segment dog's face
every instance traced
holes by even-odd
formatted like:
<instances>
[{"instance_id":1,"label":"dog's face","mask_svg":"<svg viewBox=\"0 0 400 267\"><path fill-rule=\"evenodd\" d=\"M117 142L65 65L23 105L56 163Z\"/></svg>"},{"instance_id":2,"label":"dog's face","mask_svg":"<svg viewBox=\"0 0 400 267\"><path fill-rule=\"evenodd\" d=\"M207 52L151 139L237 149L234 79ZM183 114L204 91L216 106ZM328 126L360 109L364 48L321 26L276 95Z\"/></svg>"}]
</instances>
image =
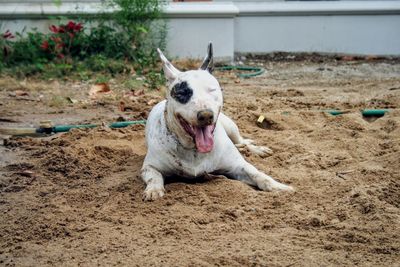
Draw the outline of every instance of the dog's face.
<instances>
[{"instance_id":1,"label":"dog's face","mask_svg":"<svg viewBox=\"0 0 400 267\"><path fill-rule=\"evenodd\" d=\"M213 62L212 55L212 45L210 44L208 48L208 53L200 69L182 72L176 69L165 57L159 49L158 51L163 62L164 73L168 81L167 102L167 112L172 114L168 114L174 121L175 127L172 129L178 136L181 140L190 140L199 152L204 153L210 152L213 148L214 144L214 132L217 120L222 107L223 101L221 88L215 77L211 75ZM186 141L182 144L189 146Z\"/></svg>"}]
</instances>

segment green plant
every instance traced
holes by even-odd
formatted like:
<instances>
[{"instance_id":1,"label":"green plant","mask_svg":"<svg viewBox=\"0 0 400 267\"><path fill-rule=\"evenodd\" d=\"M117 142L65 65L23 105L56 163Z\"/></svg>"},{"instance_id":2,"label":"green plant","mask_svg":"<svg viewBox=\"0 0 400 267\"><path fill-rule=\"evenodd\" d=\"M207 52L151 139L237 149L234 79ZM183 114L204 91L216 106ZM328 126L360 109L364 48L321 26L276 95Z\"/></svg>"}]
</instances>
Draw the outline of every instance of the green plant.
<instances>
[{"instance_id":1,"label":"green plant","mask_svg":"<svg viewBox=\"0 0 400 267\"><path fill-rule=\"evenodd\" d=\"M130 78L125 80L123 84L123 86L127 89L132 90L138 88L142 88L144 84L144 81L142 79L138 79L134 77L130 77Z\"/></svg>"},{"instance_id":2,"label":"green plant","mask_svg":"<svg viewBox=\"0 0 400 267\"><path fill-rule=\"evenodd\" d=\"M104 71L109 73L112 75L127 72L129 69L125 62L121 60L112 59L108 58L103 55L99 54L101 55L95 55L88 58L84 61L85 64L87 68L93 71Z\"/></svg>"},{"instance_id":3,"label":"green plant","mask_svg":"<svg viewBox=\"0 0 400 267\"><path fill-rule=\"evenodd\" d=\"M165 83L165 79L163 75L162 75L158 72L150 71L146 76L146 83L148 84L150 89L158 89L160 86L161 85Z\"/></svg>"},{"instance_id":4,"label":"green plant","mask_svg":"<svg viewBox=\"0 0 400 267\"><path fill-rule=\"evenodd\" d=\"M104 25L108 23L109 27L120 33L119 38L124 41L125 47L124 51L124 56L130 60L133 60L138 67L145 66L152 66L157 58L156 53L156 47L164 48L165 44L166 28L164 22L160 20L162 15L162 6L163 2L158 0L108 0L104 3L108 6L113 8L115 12L102 14L102 15Z\"/></svg>"},{"instance_id":5,"label":"green plant","mask_svg":"<svg viewBox=\"0 0 400 267\"><path fill-rule=\"evenodd\" d=\"M57 7L61 6L62 2L61 0L54 0L52 1L55 6Z\"/></svg>"},{"instance_id":6,"label":"green plant","mask_svg":"<svg viewBox=\"0 0 400 267\"><path fill-rule=\"evenodd\" d=\"M83 27L82 23L78 23L70 20L67 24L62 24L58 26L52 24L49 28L51 32L49 35L45 35L41 44L40 47L47 56L51 59L57 58L62 60L71 61L73 57L78 57L81 55L81 51L83 51L82 39L84 39Z\"/></svg>"},{"instance_id":7,"label":"green plant","mask_svg":"<svg viewBox=\"0 0 400 267\"><path fill-rule=\"evenodd\" d=\"M48 100L48 105L51 107L57 108L61 108L68 104L68 102L66 98L62 96L56 95L55 95L51 97L52 98Z\"/></svg>"},{"instance_id":8,"label":"green plant","mask_svg":"<svg viewBox=\"0 0 400 267\"><path fill-rule=\"evenodd\" d=\"M84 79L89 79L92 72L100 72L112 76L123 73L130 73L133 69L138 73L149 73L146 82L154 89L161 79L154 72L148 70L158 63L157 47L164 48L166 32L164 23L161 19L162 0L104 0L105 7L113 7L115 11L110 13L105 12L97 16L75 21L58 18L61 22L49 27L50 33L42 33L34 29L30 31L24 30L20 33L16 33L15 41L10 41L15 36L8 30L0 36L0 71L15 74L20 77L41 74L46 78L59 77L80 77ZM60 5L61 0L52 0L55 4Z\"/></svg>"},{"instance_id":9,"label":"green plant","mask_svg":"<svg viewBox=\"0 0 400 267\"><path fill-rule=\"evenodd\" d=\"M7 31L0 35L0 50L1 48L0 56L1 62L3 62L8 59L8 56L11 52L11 39L15 38L15 37L8 29Z\"/></svg>"},{"instance_id":10,"label":"green plant","mask_svg":"<svg viewBox=\"0 0 400 267\"><path fill-rule=\"evenodd\" d=\"M122 59L129 58L129 48L130 50L128 39L123 33L118 31L114 28L113 28L104 21L100 21L97 25L92 25L88 23L90 29L87 33L82 40L82 44L85 48L81 55L83 58L92 56L93 55L101 55L107 58Z\"/></svg>"},{"instance_id":11,"label":"green plant","mask_svg":"<svg viewBox=\"0 0 400 267\"><path fill-rule=\"evenodd\" d=\"M16 33L16 41L13 42L11 46L11 52L8 56L5 63L9 66L18 65L22 64L22 65L38 63L45 63L49 61L49 58L45 55L40 47L45 34L39 32L35 29L32 30L34 31L25 33L24 31L20 33Z\"/></svg>"},{"instance_id":12,"label":"green plant","mask_svg":"<svg viewBox=\"0 0 400 267\"><path fill-rule=\"evenodd\" d=\"M96 77L95 82L96 83L108 83L110 79L110 77L101 75L101 76Z\"/></svg>"}]
</instances>

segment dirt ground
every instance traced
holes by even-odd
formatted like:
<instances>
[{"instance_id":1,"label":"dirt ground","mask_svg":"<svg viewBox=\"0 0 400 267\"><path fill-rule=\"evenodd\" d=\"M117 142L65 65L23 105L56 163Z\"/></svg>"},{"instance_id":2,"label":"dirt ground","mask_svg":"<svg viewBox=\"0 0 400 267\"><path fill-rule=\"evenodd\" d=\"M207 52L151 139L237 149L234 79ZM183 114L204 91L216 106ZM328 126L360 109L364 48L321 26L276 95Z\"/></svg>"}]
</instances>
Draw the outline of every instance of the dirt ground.
<instances>
[{"instance_id":1,"label":"dirt ground","mask_svg":"<svg viewBox=\"0 0 400 267\"><path fill-rule=\"evenodd\" d=\"M2 135L4 145L0 146L0 265L7 266L336 266L400 266L400 65L398 61L377 60L337 61L331 58L325 60L295 60L287 61L259 60L245 63L265 66L267 71L263 75L249 79L238 79L231 73L215 72L224 89L225 100L224 111L237 122L243 135L271 148L274 155L263 158L242 151L246 158L261 170L295 188L295 193L275 193L263 192L239 182L222 177L189 181L177 179L166 184L167 196L154 202L142 202L144 185L138 175L146 152L143 125L114 130L104 127L73 131L42 138L10 138ZM93 82L21 80L2 76L0 80L0 122L2 127L33 126L41 120L51 119L55 124L112 122L121 117L131 120L145 118L153 105L162 98L162 93L155 91L135 95L116 79L109 82L114 94L95 100L89 100L88 92ZM389 113L375 120L365 120L358 111L365 108L390 109ZM333 116L320 111L334 108L351 111L343 115ZM257 116L264 114L268 121L266 129L256 126ZM129 108L124 113L118 109L121 98ZM65 97L76 99L74 104L66 101ZM18 90L28 93L23 96Z\"/></svg>"}]
</instances>

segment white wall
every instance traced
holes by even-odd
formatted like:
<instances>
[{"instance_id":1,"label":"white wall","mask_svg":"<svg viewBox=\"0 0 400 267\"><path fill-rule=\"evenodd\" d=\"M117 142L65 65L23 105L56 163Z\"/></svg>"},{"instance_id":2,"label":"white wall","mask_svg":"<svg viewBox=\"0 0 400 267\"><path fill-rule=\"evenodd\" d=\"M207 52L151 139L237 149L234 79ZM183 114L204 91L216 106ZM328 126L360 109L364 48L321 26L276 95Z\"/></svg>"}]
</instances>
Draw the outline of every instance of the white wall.
<instances>
[{"instance_id":1,"label":"white wall","mask_svg":"<svg viewBox=\"0 0 400 267\"><path fill-rule=\"evenodd\" d=\"M214 45L215 56L221 60L231 60L234 53L234 20L229 18L212 18L202 19L180 18L169 19L168 28L168 34L167 49L169 56L184 58L205 58L207 45L211 41ZM207 34L203 34L206 30Z\"/></svg>"},{"instance_id":2,"label":"white wall","mask_svg":"<svg viewBox=\"0 0 400 267\"><path fill-rule=\"evenodd\" d=\"M171 3L165 7L165 15L168 22L167 50L170 56L185 58L201 58L205 55L206 45L211 40L214 44L215 56L220 59L232 59L235 52L242 53L265 53L277 51L296 52L313 52L388 55L400 55L400 1L323 1L301 2L237 1L233 2L215 1L199 3ZM57 7L50 3L39 2L33 3L4 3L5 0L0 1L0 23L3 29L20 30L24 27L37 27L41 30L46 31L51 21L45 20L50 16L72 14L70 13L91 14L98 12L99 7L97 0L76 1L72 3L64 1L62 6Z\"/></svg>"},{"instance_id":3,"label":"white wall","mask_svg":"<svg viewBox=\"0 0 400 267\"><path fill-rule=\"evenodd\" d=\"M237 17L235 23L235 51L245 53L249 52L256 53L266 53L276 51L303 52L344 53L357 54L400 55L400 15L362 15L352 16L338 15L336 16L291 16Z\"/></svg>"},{"instance_id":4,"label":"white wall","mask_svg":"<svg viewBox=\"0 0 400 267\"><path fill-rule=\"evenodd\" d=\"M276 51L297 52L312 52L386 55L400 55L400 1L352 1L334 2L328 1L326 2L310 2L262 3L238 2L239 15L235 19L235 52L248 53L267 53Z\"/></svg>"}]
</instances>

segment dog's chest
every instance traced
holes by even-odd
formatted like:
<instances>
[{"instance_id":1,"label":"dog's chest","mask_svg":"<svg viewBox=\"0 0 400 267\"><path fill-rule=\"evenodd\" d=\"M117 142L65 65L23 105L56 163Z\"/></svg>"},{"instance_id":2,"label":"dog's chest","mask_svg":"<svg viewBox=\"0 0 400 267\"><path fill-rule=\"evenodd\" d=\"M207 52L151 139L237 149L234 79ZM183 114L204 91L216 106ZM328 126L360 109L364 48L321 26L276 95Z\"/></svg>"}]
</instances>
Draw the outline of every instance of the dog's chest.
<instances>
[{"instance_id":1,"label":"dog's chest","mask_svg":"<svg viewBox=\"0 0 400 267\"><path fill-rule=\"evenodd\" d=\"M217 169L217 159L215 158L213 153L202 154L194 151L189 151L185 149L181 148L176 148L178 149L174 151L170 151L171 160L170 164L174 167L171 171L180 176L191 177L195 177L200 176L205 174L203 173L211 173Z\"/></svg>"}]
</instances>

